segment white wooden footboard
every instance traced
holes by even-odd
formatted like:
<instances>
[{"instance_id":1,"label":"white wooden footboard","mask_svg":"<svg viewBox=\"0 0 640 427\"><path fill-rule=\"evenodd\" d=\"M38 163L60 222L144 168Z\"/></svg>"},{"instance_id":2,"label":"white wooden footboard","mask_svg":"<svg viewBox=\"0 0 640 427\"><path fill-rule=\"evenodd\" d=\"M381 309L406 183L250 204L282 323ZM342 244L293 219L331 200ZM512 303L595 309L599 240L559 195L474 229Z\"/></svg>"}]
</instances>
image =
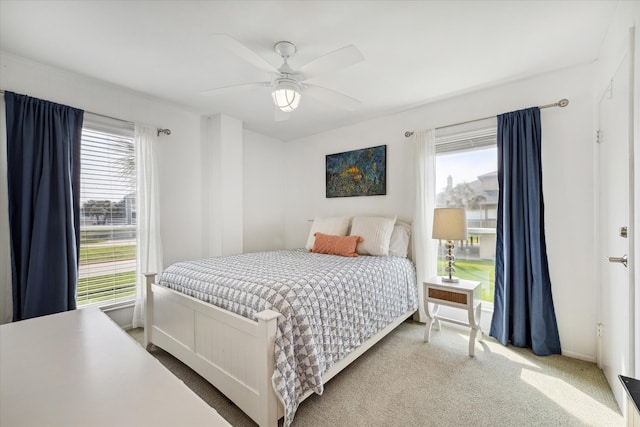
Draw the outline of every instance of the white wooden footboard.
<instances>
[{"instance_id":1,"label":"white wooden footboard","mask_svg":"<svg viewBox=\"0 0 640 427\"><path fill-rule=\"evenodd\" d=\"M146 274L146 305L144 339L146 348L151 344L157 345L183 362L215 386L260 426L276 427L284 412L283 405L274 392L271 380L274 368L274 347L278 313L269 309L256 314L257 322L191 297L155 284L155 274ZM325 382L334 376L405 320L413 315L415 311L407 311L325 372L323 376ZM302 398L306 398L313 392L308 392Z\"/></svg>"},{"instance_id":2,"label":"white wooden footboard","mask_svg":"<svg viewBox=\"0 0 640 427\"><path fill-rule=\"evenodd\" d=\"M162 348L193 369L229 398L244 412L261 426L277 426L278 419L283 416L283 406L273 390L271 380L274 367L274 346L278 313L269 309L257 314L257 322L248 319L199 300L155 284L155 274L146 274L145 347L154 344Z\"/></svg>"}]
</instances>

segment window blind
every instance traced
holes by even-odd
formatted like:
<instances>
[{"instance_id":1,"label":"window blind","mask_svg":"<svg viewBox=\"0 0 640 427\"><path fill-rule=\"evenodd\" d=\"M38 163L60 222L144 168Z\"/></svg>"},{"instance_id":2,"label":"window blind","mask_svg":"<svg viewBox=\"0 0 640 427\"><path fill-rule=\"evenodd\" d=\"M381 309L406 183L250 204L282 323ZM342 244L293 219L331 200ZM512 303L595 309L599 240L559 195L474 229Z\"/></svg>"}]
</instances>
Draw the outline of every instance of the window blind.
<instances>
[{"instance_id":1,"label":"window blind","mask_svg":"<svg viewBox=\"0 0 640 427\"><path fill-rule=\"evenodd\" d=\"M80 198L81 204L80 237L80 259L77 301L79 306L91 304L105 305L134 298L136 281L136 178L133 124L105 118L86 113L82 132L81 155Z\"/></svg>"},{"instance_id":2,"label":"window blind","mask_svg":"<svg viewBox=\"0 0 640 427\"><path fill-rule=\"evenodd\" d=\"M436 134L435 148L437 153L449 153L474 150L496 145L497 131L494 126L489 128L464 131L440 135Z\"/></svg>"}]
</instances>

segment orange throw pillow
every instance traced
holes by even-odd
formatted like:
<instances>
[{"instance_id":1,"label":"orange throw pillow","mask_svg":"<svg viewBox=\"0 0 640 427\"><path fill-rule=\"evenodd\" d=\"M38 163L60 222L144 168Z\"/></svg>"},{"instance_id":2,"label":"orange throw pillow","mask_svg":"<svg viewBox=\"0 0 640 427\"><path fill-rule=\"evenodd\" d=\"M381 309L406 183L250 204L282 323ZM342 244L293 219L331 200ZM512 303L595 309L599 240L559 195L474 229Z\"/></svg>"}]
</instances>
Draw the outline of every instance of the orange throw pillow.
<instances>
[{"instance_id":1,"label":"orange throw pillow","mask_svg":"<svg viewBox=\"0 0 640 427\"><path fill-rule=\"evenodd\" d=\"M313 248L309 251L316 253L337 255L351 257L356 257L360 256L356 252L357 243L364 241L360 236L339 236L329 235L318 232L314 234L315 238L315 242Z\"/></svg>"}]
</instances>

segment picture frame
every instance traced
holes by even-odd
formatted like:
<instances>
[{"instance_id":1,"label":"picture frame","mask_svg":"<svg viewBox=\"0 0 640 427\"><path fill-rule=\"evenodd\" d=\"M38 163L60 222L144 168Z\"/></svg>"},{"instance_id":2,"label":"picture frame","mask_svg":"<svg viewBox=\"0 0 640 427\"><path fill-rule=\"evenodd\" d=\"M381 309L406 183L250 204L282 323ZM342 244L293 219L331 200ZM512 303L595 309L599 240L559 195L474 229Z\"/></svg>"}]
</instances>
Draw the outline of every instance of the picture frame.
<instances>
[{"instance_id":1,"label":"picture frame","mask_svg":"<svg viewBox=\"0 0 640 427\"><path fill-rule=\"evenodd\" d=\"M386 145L382 145L350 151L326 155L326 198L369 196L386 195Z\"/></svg>"}]
</instances>

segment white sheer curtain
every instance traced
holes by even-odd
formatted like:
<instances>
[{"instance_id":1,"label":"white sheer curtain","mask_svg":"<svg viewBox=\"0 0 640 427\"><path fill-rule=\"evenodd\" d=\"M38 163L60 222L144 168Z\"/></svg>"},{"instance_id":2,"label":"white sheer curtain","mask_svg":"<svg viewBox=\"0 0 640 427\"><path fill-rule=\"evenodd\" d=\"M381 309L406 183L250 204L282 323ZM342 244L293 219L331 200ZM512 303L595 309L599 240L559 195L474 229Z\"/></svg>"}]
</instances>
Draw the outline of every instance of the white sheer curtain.
<instances>
[{"instance_id":1,"label":"white sheer curtain","mask_svg":"<svg viewBox=\"0 0 640 427\"><path fill-rule=\"evenodd\" d=\"M419 311L419 321L426 322L425 308L423 307L422 282L431 277L437 275L437 241L431 238L432 233L433 215L435 204L435 129L414 132L414 153L416 177L415 213L414 218L414 258L416 265L420 306Z\"/></svg>"},{"instance_id":2,"label":"white sheer curtain","mask_svg":"<svg viewBox=\"0 0 640 427\"><path fill-rule=\"evenodd\" d=\"M10 241L8 201L7 164L6 118L4 96L0 101L0 324L11 322L13 315L12 286L12 273L10 253Z\"/></svg>"},{"instance_id":3,"label":"white sheer curtain","mask_svg":"<svg viewBox=\"0 0 640 427\"><path fill-rule=\"evenodd\" d=\"M159 198L157 172L157 160L155 154L155 150L158 143L157 128L136 124L135 131L135 144L137 179L137 272L136 297L132 324L134 328L144 326L145 300L145 282L144 273L160 273L162 269L162 248L160 234Z\"/></svg>"}]
</instances>

